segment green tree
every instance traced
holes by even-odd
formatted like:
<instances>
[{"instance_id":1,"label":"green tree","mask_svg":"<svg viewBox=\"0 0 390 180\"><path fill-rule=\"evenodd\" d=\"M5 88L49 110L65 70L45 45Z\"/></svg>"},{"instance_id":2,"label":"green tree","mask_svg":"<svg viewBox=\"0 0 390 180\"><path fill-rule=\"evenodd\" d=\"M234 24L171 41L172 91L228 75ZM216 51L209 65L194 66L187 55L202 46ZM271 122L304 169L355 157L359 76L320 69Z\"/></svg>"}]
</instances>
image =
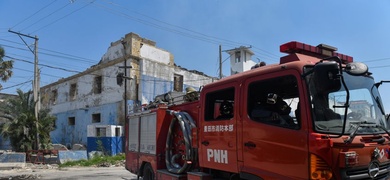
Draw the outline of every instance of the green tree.
<instances>
[{"instance_id":1,"label":"green tree","mask_svg":"<svg viewBox=\"0 0 390 180\"><path fill-rule=\"evenodd\" d=\"M12 70L13 66L13 62L12 60L6 61L3 60L4 56L5 56L5 52L3 48L1 46L0 49L0 79L2 82L6 82L12 75L13 74ZM0 90L2 89L2 85L0 83Z\"/></svg>"},{"instance_id":2,"label":"green tree","mask_svg":"<svg viewBox=\"0 0 390 180\"><path fill-rule=\"evenodd\" d=\"M34 103L31 91L24 93L19 89L17 91L17 97L9 99L3 103L1 103L0 112L0 117L7 119L5 123L0 126L0 134L5 138L9 138L11 145L15 151L25 151L29 150L36 149L36 134L37 130L35 114L35 103ZM41 148L45 148L50 142L50 132L54 129L55 117L49 114L49 109L44 109L39 112L38 119L38 127L39 139Z\"/></svg>"}]
</instances>

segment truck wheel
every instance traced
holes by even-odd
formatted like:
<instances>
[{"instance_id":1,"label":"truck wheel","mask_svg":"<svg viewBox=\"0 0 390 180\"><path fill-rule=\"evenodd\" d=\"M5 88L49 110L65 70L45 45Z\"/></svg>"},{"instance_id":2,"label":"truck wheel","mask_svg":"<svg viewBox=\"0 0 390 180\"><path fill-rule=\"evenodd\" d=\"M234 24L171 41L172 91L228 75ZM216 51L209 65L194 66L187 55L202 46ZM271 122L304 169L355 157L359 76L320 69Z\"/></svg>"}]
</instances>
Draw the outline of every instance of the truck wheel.
<instances>
[{"instance_id":1,"label":"truck wheel","mask_svg":"<svg viewBox=\"0 0 390 180\"><path fill-rule=\"evenodd\" d=\"M154 173L153 169L149 163L145 164L143 171L143 180L154 180Z\"/></svg>"}]
</instances>

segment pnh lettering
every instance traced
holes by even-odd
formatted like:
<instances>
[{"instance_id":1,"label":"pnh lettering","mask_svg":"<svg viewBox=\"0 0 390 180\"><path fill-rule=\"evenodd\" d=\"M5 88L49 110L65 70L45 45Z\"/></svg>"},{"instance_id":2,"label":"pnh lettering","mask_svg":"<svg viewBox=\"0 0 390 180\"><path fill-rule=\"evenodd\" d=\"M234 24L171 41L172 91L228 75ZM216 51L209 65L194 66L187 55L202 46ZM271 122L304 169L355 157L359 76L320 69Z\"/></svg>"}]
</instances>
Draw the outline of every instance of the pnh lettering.
<instances>
[{"instance_id":1,"label":"pnh lettering","mask_svg":"<svg viewBox=\"0 0 390 180\"><path fill-rule=\"evenodd\" d=\"M209 162L212 158L213 160L213 161L217 163L221 163L228 164L228 154L227 150L211 149L207 149L207 159Z\"/></svg>"}]
</instances>

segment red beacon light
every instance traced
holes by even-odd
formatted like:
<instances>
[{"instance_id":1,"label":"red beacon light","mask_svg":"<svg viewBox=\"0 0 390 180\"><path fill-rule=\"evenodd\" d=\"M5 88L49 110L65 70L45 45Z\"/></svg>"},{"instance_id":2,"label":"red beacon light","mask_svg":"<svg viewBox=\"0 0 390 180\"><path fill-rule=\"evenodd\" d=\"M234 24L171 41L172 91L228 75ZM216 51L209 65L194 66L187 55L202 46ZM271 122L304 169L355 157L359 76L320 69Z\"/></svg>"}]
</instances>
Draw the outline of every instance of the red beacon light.
<instances>
[{"instance_id":1,"label":"red beacon light","mask_svg":"<svg viewBox=\"0 0 390 180\"><path fill-rule=\"evenodd\" d=\"M313 46L306 44L294 41L291 41L280 46L280 52L291 54L296 53L308 55L313 56L320 58L325 58L335 56L337 56L343 61L341 62L345 64L353 62L353 57L349 56L339 53L336 52L337 48L324 44L320 44L317 46Z\"/></svg>"}]
</instances>

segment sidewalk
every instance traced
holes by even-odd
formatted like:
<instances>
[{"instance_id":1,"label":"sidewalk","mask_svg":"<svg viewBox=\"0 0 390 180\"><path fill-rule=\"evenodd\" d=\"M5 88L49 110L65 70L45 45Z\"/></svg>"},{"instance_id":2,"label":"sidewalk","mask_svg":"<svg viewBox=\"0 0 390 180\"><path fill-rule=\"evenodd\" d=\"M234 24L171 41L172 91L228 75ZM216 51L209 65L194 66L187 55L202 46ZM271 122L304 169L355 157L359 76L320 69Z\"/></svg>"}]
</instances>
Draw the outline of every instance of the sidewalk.
<instances>
[{"instance_id":1,"label":"sidewalk","mask_svg":"<svg viewBox=\"0 0 390 180\"><path fill-rule=\"evenodd\" d=\"M0 180L4 180L35 179L61 179L65 180L69 179L80 179L101 180L105 179L116 180L135 180L137 176L129 172L122 166L100 167L78 167L60 168L56 165L36 165L28 163L25 168L0 171Z\"/></svg>"}]
</instances>

